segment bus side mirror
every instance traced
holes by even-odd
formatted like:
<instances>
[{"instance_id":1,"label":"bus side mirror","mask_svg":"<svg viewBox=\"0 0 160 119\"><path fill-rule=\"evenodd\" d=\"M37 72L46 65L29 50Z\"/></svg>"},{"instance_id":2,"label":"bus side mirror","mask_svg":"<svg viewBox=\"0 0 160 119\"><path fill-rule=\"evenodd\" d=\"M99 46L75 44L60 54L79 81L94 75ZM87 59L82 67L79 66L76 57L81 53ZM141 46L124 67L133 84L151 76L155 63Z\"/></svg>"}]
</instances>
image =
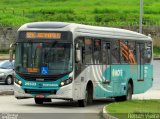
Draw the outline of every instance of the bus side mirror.
<instances>
[{"instance_id":1,"label":"bus side mirror","mask_svg":"<svg viewBox=\"0 0 160 119\"><path fill-rule=\"evenodd\" d=\"M76 61L77 63L81 61L81 50L80 49L76 49Z\"/></svg>"},{"instance_id":2,"label":"bus side mirror","mask_svg":"<svg viewBox=\"0 0 160 119\"><path fill-rule=\"evenodd\" d=\"M82 58L81 60L82 56L81 58L82 53L81 55L81 49L79 43L77 43L75 48L76 50L76 63L77 63L81 62Z\"/></svg>"},{"instance_id":3,"label":"bus side mirror","mask_svg":"<svg viewBox=\"0 0 160 119\"><path fill-rule=\"evenodd\" d=\"M10 46L9 55L10 57L9 59L12 63L13 57L13 52L15 45L16 44L12 44Z\"/></svg>"}]
</instances>

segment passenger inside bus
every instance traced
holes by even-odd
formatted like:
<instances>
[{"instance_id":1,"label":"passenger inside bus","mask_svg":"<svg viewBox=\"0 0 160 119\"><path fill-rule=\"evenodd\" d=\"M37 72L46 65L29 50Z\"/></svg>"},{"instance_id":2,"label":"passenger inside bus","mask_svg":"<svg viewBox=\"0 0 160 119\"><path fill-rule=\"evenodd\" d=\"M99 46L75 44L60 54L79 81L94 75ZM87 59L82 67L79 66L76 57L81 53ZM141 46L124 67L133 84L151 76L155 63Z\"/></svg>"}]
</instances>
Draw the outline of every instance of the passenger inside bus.
<instances>
[{"instance_id":1,"label":"passenger inside bus","mask_svg":"<svg viewBox=\"0 0 160 119\"><path fill-rule=\"evenodd\" d=\"M100 40L95 40L94 43L94 64L99 64L102 62L101 58L102 60L101 55L101 44Z\"/></svg>"},{"instance_id":2,"label":"passenger inside bus","mask_svg":"<svg viewBox=\"0 0 160 119\"><path fill-rule=\"evenodd\" d=\"M84 57L86 65L87 64L91 64L93 62L92 57L92 40L88 38L86 38L85 41L85 57Z\"/></svg>"}]
</instances>

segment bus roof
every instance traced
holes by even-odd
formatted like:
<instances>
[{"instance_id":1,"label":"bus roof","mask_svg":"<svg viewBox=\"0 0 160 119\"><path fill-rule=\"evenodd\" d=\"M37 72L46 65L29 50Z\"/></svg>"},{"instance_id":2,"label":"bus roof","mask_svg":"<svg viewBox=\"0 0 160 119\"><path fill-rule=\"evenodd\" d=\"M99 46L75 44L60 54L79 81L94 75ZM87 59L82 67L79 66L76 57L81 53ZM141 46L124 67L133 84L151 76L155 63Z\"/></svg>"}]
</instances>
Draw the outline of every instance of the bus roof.
<instances>
[{"instance_id":1,"label":"bus roof","mask_svg":"<svg viewBox=\"0 0 160 119\"><path fill-rule=\"evenodd\" d=\"M123 29L117 28L106 27L94 26L79 24L75 23L59 22L34 22L30 23L27 23L21 26L18 30L19 31L29 31L27 30L34 31L49 31L71 31L75 34L74 37L83 36L92 36L96 37L111 38L131 39L138 40L145 40L152 41L151 37L141 34L136 32Z\"/></svg>"}]
</instances>

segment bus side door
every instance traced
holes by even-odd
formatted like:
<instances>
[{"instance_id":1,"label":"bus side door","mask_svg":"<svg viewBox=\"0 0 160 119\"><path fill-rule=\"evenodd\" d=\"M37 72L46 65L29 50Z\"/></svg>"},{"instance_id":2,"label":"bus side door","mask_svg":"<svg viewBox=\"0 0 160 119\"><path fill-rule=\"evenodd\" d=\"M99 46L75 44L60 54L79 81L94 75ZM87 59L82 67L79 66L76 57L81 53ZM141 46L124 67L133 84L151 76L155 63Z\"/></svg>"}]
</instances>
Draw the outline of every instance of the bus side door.
<instances>
[{"instance_id":1,"label":"bus side door","mask_svg":"<svg viewBox=\"0 0 160 119\"><path fill-rule=\"evenodd\" d=\"M138 70L138 79L137 77L138 81L143 81L144 79L144 56L145 48L144 43L139 43L135 46L137 46L137 56Z\"/></svg>"},{"instance_id":2,"label":"bus side door","mask_svg":"<svg viewBox=\"0 0 160 119\"><path fill-rule=\"evenodd\" d=\"M110 66L111 62L111 46L110 48L111 43L109 42L103 42L102 47L102 58L103 64L102 69L104 78L103 81L104 84L108 84L111 80L111 64Z\"/></svg>"}]
</instances>

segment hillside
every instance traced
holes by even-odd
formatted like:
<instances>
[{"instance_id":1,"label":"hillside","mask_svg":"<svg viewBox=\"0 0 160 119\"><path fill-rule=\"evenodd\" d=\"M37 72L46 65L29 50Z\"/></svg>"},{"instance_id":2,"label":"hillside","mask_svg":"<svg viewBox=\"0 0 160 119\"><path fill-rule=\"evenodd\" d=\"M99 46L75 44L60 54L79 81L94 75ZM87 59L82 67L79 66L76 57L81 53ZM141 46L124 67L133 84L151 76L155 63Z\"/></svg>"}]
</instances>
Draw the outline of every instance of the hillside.
<instances>
[{"instance_id":1,"label":"hillside","mask_svg":"<svg viewBox=\"0 0 160 119\"><path fill-rule=\"evenodd\" d=\"M64 21L81 23L94 25L113 26L138 26L139 22L139 0L77 0L32 0L34 1L26 0L0 0L0 25L3 26L19 26L23 24L23 23L35 21ZM143 25L150 26L155 26L160 25L160 0L144 0L144 18Z\"/></svg>"}]
</instances>

